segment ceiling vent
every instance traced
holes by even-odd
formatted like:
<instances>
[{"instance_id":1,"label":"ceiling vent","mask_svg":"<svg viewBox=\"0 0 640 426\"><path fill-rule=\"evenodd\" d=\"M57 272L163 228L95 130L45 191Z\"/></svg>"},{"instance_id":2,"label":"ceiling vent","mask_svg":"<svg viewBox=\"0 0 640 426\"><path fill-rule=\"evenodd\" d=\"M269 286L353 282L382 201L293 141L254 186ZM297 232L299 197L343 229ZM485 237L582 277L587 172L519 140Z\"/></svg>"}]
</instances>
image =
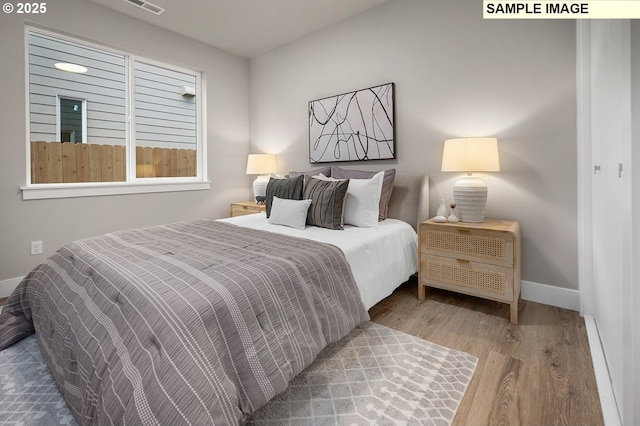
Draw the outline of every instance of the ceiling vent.
<instances>
[{"instance_id":1,"label":"ceiling vent","mask_svg":"<svg viewBox=\"0 0 640 426\"><path fill-rule=\"evenodd\" d=\"M143 9L158 15L162 14L166 9L154 4L147 1L141 0L122 0L125 2Z\"/></svg>"}]
</instances>

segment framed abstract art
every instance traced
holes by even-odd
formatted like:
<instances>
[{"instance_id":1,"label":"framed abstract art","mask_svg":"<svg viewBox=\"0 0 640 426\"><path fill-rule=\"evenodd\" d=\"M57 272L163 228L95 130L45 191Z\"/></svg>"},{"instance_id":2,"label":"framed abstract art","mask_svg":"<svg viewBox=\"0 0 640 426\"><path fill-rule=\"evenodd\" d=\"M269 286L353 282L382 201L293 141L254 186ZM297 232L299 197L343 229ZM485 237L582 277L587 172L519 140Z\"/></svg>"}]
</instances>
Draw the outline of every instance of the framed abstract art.
<instances>
[{"instance_id":1,"label":"framed abstract art","mask_svg":"<svg viewBox=\"0 0 640 426\"><path fill-rule=\"evenodd\" d=\"M308 106L309 128L309 163L318 163L396 159L396 147L394 117L394 82L382 85L316 100L310 101Z\"/></svg>"}]
</instances>

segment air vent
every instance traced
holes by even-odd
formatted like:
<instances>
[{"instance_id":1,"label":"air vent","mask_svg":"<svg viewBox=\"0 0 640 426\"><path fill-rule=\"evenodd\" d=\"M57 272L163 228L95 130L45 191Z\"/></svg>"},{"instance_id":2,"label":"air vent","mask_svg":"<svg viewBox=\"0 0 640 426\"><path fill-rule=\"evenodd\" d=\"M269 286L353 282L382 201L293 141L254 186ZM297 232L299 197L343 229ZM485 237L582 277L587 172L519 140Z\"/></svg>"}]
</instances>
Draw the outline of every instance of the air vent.
<instances>
[{"instance_id":1,"label":"air vent","mask_svg":"<svg viewBox=\"0 0 640 426\"><path fill-rule=\"evenodd\" d=\"M142 0L122 0L125 2L153 13L157 15L159 15L163 13L166 9L163 8L155 4Z\"/></svg>"}]
</instances>

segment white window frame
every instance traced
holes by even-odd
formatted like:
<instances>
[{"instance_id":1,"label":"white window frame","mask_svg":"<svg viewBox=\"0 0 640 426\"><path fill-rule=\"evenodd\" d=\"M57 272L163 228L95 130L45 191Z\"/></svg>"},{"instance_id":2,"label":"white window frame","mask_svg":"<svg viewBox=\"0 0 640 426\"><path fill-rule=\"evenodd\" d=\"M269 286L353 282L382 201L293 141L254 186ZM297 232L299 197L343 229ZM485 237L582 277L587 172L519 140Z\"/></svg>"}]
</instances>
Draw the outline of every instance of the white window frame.
<instances>
[{"instance_id":1,"label":"white window frame","mask_svg":"<svg viewBox=\"0 0 640 426\"><path fill-rule=\"evenodd\" d=\"M211 188L211 182L207 179L206 106L206 83L202 73L145 57L99 45L77 38L73 38L50 31L31 26L25 26L25 80L26 154L26 185L21 187L23 200L78 197L162 192L206 190ZM125 95L127 100L126 111L126 149L127 157L125 182L96 182L31 184L31 160L30 156L31 128L30 99L29 36L31 32L66 40L93 48L125 56ZM196 177L137 178L136 174L136 145L134 128L135 118L132 112L135 99L135 92L132 88L134 83L134 63L138 60L145 63L153 64L181 72L196 75L196 109L197 113ZM57 99L61 96L65 98L75 98L61 93ZM83 142L86 142L86 129L84 129ZM86 99L82 106L86 109ZM85 118L87 111L82 111Z\"/></svg>"}]
</instances>

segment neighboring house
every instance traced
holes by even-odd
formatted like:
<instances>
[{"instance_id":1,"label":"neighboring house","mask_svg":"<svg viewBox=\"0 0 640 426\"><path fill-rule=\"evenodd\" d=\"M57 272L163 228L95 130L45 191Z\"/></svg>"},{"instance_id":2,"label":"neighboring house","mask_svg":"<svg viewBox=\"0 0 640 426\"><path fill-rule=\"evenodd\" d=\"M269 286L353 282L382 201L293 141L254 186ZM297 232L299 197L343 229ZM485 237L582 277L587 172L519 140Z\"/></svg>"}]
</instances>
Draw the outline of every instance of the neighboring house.
<instances>
[{"instance_id":1,"label":"neighboring house","mask_svg":"<svg viewBox=\"0 0 640 426\"><path fill-rule=\"evenodd\" d=\"M125 80L129 79L123 55L109 52L103 48L91 48L37 33L30 33L29 38L31 141L83 142L93 144L124 145L126 138L127 109ZM133 76L135 80L134 107L136 146L196 149L196 102L192 93L184 93L184 88L196 89L196 76L136 60ZM51 67L51 63L65 63L80 64L85 67L85 73L69 72Z\"/></svg>"}]
</instances>

